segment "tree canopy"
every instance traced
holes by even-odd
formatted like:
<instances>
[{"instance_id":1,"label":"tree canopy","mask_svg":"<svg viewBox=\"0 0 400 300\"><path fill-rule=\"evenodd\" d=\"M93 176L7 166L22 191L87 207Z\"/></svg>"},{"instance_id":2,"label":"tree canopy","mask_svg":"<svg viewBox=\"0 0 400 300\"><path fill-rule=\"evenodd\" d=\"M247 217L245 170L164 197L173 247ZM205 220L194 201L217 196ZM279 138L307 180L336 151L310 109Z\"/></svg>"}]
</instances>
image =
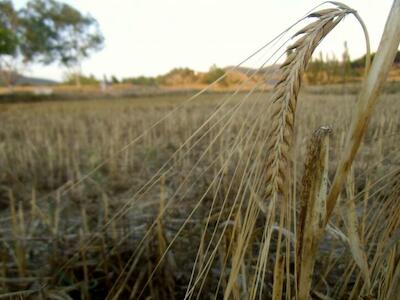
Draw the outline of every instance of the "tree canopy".
<instances>
[{"instance_id":1,"label":"tree canopy","mask_svg":"<svg viewBox=\"0 0 400 300\"><path fill-rule=\"evenodd\" d=\"M80 66L82 60L89 57L94 51L98 51L103 47L104 39L99 28L97 21L91 16L82 13L70 5L54 0L31 0L27 2L25 6L16 11L11 0L0 0L0 58L5 55L12 56L17 56L23 59L26 63L32 62L41 63L46 65L56 62L66 67Z\"/></svg>"},{"instance_id":2,"label":"tree canopy","mask_svg":"<svg viewBox=\"0 0 400 300\"><path fill-rule=\"evenodd\" d=\"M97 21L89 15L84 15L70 5L52 0L32 0L21 10L20 15L23 32L22 37L21 50L24 58L30 61L37 61L46 64L54 62L59 62L63 65L69 67L78 64L90 55L92 51L100 50L103 45L103 37L99 29Z\"/></svg>"},{"instance_id":3,"label":"tree canopy","mask_svg":"<svg viewBox=\"0 0 400 300\"><path fill-rule=\"evenodd\" d=\"M0 55L13 55L16 53L18 42L16 31L18 16L14 9L13 5L11 1L0 1Z\"/></svg>"}]
</instances>

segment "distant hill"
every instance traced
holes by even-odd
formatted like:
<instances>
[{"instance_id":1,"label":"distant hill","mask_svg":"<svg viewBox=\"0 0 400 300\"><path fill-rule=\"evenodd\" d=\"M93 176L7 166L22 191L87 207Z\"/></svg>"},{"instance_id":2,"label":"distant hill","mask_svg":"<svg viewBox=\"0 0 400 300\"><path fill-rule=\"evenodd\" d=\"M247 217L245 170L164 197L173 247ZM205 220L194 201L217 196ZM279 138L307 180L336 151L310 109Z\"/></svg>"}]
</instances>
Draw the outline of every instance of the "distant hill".
<instances>
[{"instance_id":1,"label":"distant hill","mask_svg":"<svg viewBox=\"0 0 400 300\"><path fill-rule=\"evenodd\" d=\"M279 65L268 65L270 66L266 66L258 70L254 68L242 67L238 67L230 66L223 68L225 71L234 70L234 69L238 72L240 72L246 74L251 74L257 71L257 73L262 74L271 74L279 68Z\"/></svg>"},{"instance_id":2,"label":"distant hill","mask_svg":"<svg viewBox=\"0 0 400 300\"><path fill-rule=\"evenodd\" d=\"M16 84L19 85L31 85L35 86L35 85L39 86L44 85L54 85L59 83L59 82L52 80L43 78L33 77L24 76L20 76Z\"/></svg>"},{"instance_id":3,"label":"distant hill","mask_svg":"<svg viewBox=\"0 0 400 300\"><path fill-rule=\"evenodd\" d=\"M7 82L14 82L14 85L19 86L36 86L51 85L55 85L59 83L59 82L52 80L43 78L26 76L18 74L3 74L3 76L0 76L0 86L4 86L7 85Z\"/></svg>"},{"instance_id":4,"label":"distant hill","mask_svg":"<svg viewBox=\"0 0 400 300\"><path fill-rule=\"evenodd\" d=\"M269 65L271 66L266 66L257 70L252 68L244 67L238 67L236 68L232 66L226 67L223 69L228 72L228 79L234 77L229 81L234 82L237 77L237 82L239 82L238 79L245 80L251 76L256 83L260 78L263 78L264 82L271 86L277 83L279 75L276 71L279 69L279 65Z\"/></svg>"}]
</instances>

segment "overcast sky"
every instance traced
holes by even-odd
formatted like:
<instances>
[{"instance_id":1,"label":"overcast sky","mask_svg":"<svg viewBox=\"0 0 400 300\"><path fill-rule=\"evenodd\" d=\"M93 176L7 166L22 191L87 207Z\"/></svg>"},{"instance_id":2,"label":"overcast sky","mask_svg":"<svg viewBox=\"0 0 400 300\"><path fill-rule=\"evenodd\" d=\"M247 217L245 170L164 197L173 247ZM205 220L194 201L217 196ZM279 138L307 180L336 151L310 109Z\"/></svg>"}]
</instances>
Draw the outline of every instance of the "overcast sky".
<instances>
[{"instance_id":1,"label":"overcast sky","mask_svg":"<svg viewBox=\"0 0 400 300\"><path fill-rule=\"evenodd\" d=\"M213 64L220 66L234 65L300 18L309 10L323 1L308 0L132 0L64 0L84 13L89 13L98 20L105 39L105 47L83 63L83 72L100 78L104 75L121 77L162 74L175 67L188 67L200 71L206 70ZM348 42L351 58L363 55L365 51L365 45L360 27L353 18L347 18L321 45L320 50L326 53L334 53L340 57L343 50L344 41ZM342 0L348 5L357 10L364 20L370 33L372 49L376 50L392 0ZM33 65L28 72L32 75L61 80L66 68L54 65L44 67ZM20 8L27 0L14 0L15 5Z\"/></svg>"}]
</instances>

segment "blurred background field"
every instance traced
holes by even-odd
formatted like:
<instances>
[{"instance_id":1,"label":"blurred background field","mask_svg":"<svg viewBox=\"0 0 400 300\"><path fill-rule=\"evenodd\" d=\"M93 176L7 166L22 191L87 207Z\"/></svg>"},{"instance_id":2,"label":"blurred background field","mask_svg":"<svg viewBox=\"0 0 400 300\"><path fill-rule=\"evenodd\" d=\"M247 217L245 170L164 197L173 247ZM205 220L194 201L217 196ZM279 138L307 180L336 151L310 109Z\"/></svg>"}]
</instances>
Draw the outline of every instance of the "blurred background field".
<instances>
[{"instance_id":1,"label":"blurred background field","mask_svg":"<svg viewBox=\"0 0 400 300\"><path fill-rule=\"evenodd\" d=\"M237 181L234 168L246 155L251 144L241 142L235 146L234 141L252 127L257 117L269 118L264 110L268 93L257 92L246 98L247 93L242 92L234 96L224 93L208 93L176 110L187 99L188 95L168 95L106 100L79 100L0 104L0 205L2 242L0 288L3 293L34 289L46 282L44 291L48 297L67 294L76 297L100 299L106 295L136 295L143 288L145 294L162 297L161 293L181 298L189 281L195 255L205 221L208 215L213 192L209 188L219 191L218 202L237 193L229 189L230 180ZM383 95L354 168L353 175L355 191L364 191L368 184L371 194L378 193L374 201L387 197L398 183L398 174L385 181L385 177L400 169L399 145L400 119L399 92ZM296 161L303 162L308 139L314 130L322 124L331 126L334 132L330 149L333 165L343 145L356 96L352 94L330 94L325 92L303 92L300 98L299 117L296 138ZM152 270L177 232L180 236L154 275ZM225 165L224 178L217 189L213 181L220 168ZM207 131L201 125L220 108L215 123L207 123ZM205 285L214 288L219 275L214 274ZM154 224L156 217L168 202L168 207L159 223ZM154 175L166 165L171 168L154 181ZM326 277L333 285L339 273L335 270ZM299 181L302 170L302 163L298 163L294 176ZM196 138L182 146L199 128L203 131ZM137 137L147 132L140 142L129 146ZM261 150L265 141L253 139ZM234 149L234 157L228 158L229 149ZM265 131L266 122L255 130ZM222 272L217 261L214 272ZM331 257L325 262L329 265L337 257ZM151 186L145 190L141 188L149 182ZM226 215L226 222L234 218ZM205 195L204 201L198 202Z\"/></svg>"},{"instance_id":2,"label":"blurred background field","mask_svg":"<svg viewBox=\"0 0 400 300\"><path fill-rule=\"evenodd\" d=\"M3 174L2 183L3 195L6 187L15 189L15 193L30 194L33 188L40 192L53 191L69 181L73 182L90 171L105 160L109 160L94 175L100 185L114 183L122 189L131 187L138 174L144 175L151 172L139 173L147 167L146 160L155 172L160 165L161 161L173 153L208 117L228 94L222 92L205 94L158 126L141 143L130 148L124 148L132 141L188 98L188 94L178 95L163 95L128 99L92 100L46 101L34 103L1 104L0 109L2 125L0 129L1 150L0 155ZM321 87L302 94L301 102L299 140L305 139L318 124L330 125L343 135L350 121L351 110L356 98L353 94L338 95L333 86L330 91ZM392 92L383 96L379 109L375 114L373 126L367 138L368 145L373 142L378 142L378 148L364 151L389 151L380 148L391 148L397 144L388 141L396 141L398 130L398 115L400 107L397 100L400 94ZM255 102L267 101L268 93L257 92L247 99L241 113L244 114L247 106ZM243 92L235 96L224 109L229 109L247 94ZM383 159L386 152L374 154ZM238 128L242 120L235 120ZM340 136L334 137L340 141ZM236 136L234 130L231 135ZM1 201L7 203L6 199Z\"/></svg>"}]
</instances>

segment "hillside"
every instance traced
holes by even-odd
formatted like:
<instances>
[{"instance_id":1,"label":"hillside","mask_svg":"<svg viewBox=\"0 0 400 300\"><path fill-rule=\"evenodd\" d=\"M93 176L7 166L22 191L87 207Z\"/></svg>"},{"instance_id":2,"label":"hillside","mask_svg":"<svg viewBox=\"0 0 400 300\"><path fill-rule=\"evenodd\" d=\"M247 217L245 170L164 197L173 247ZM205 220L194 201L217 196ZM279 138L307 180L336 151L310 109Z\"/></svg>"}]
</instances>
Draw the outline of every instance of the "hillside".
<instances>
[{"instance_id":1,"label":"hillside","mask_svg":"<svg viewBox=\"0 0 400 300\"><path fill-rule=\"evenodd\" d=\"M26 76L21 74L9 73L7 73L3 71L1 76L0 77L0 86L6 86L10 84L10 83L15 86L42 86L47 85L45 86L58 84L60 83L54 80L37 77Z\"/></svg>"}]
</instances>

